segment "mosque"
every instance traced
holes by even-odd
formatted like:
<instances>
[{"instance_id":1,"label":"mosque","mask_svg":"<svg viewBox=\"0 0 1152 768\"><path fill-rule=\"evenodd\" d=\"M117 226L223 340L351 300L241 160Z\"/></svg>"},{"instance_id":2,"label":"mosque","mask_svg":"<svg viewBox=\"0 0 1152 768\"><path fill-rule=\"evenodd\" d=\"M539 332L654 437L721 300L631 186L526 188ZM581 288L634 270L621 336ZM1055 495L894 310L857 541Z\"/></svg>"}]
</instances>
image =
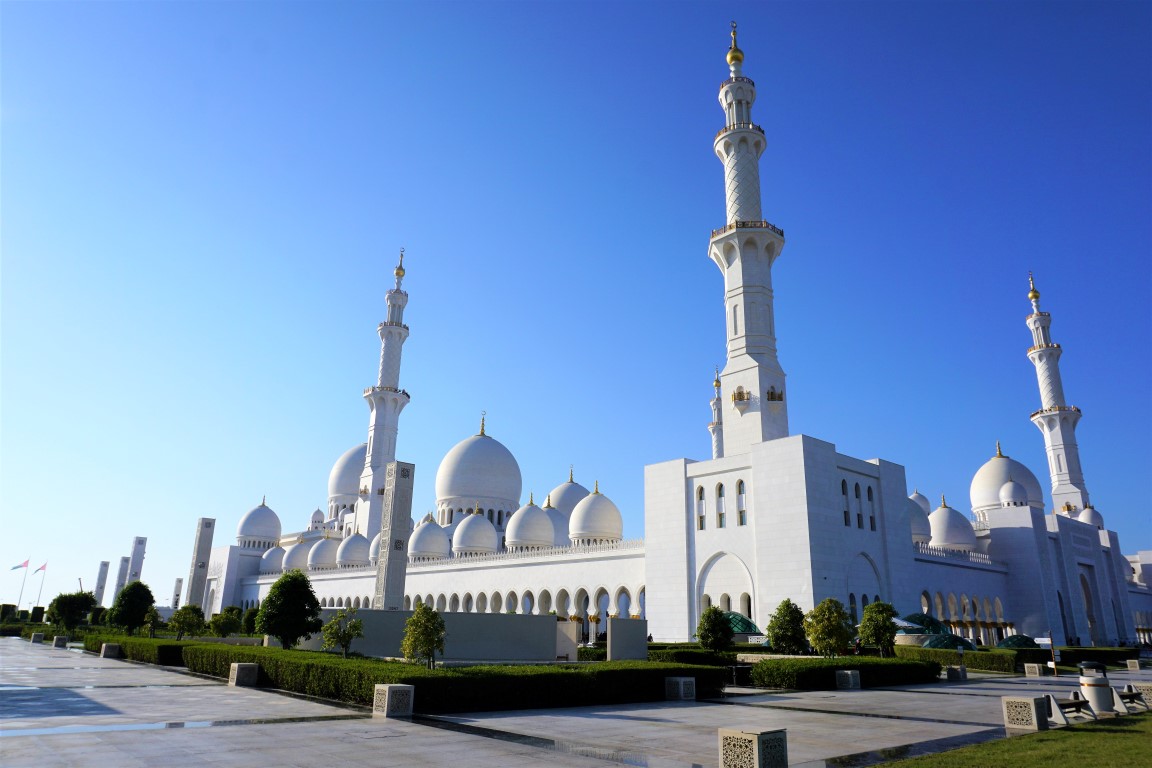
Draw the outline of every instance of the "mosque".
<instances>
[{"instance_id":1,"label":"mosque","mask_svg":"<svg viewBox=\"0 0 1152 768\"><path fill-rule=\"evenodd\" d=\"M711 458L681 459L644 467L644 540L623 540L621 511L597 485L590 490L570 476L541 499L522 500L522 474L512 453L481 426L447 452L435 475L436 511L414 524L398 478L408 478L411 466L396 461L399 416L411 398L400 386L401 352L406 338L403 252L386 299L377 382L362 393L371 411L367 439L340 456L329 474L327 509L314 511L301 529L286 532L278 515L263 503L242 516L234 545L212 547L214 519L199 519L185 601L214 614L227 606L258 606L280 574L293 568L306 572L323 606L406 610L421 602L442 611L556 614L578 618L587 634L605 617L644 617L655 641L691 640L700 613L711 604L740 613L762 626L784 597L807 609L829 596L841 600L856 618L870 601L891 601L901 613L928 612L960 635L988 644L1017 633L1085 644L1152 643L1152 550L1126 557L1089 499L1074 434L1082 412L1064 399L1059 367L1061 352L1030 276L1027 355L1036 368L1041 404L1030 416L1044 439L1049 465L1051 507L1035 474L999 449L973 474L970 490L971 518L941 500L938 506L908 487L904 467L891 461L844 456L833 443L788 431L786 376L777 357L772 267L786 243L783 230L763 219L759 172L766 134L751 118L756 86L744 73L734 25L726 78L718 93L725 120L713 142L724 171L728 221L709 238L708 255L723 275L727 362L716 374L711 401Z\"/></svg>"}]
</instances>

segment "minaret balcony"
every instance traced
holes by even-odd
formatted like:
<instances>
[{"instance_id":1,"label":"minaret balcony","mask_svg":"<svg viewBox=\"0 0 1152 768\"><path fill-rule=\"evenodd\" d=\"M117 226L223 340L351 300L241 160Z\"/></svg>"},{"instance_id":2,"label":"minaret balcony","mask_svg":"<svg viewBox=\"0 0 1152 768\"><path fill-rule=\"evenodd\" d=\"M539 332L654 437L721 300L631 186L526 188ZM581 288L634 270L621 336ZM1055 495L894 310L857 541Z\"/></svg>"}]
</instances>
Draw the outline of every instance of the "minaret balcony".
<instances>
[{"instance_id":1,"label":"minaret balcony","mask_svg":"<svg viewBox=\"0 0 1152 768\"><path fill-rule=\"evenodd\" d=\"M367 397L374 394L393 393L399 394L410 399L409 395L405 390L387 386L372 386L364 388L363 395Z\"/></svg>"},{"instance_id":2,"label":"minaret balcony","mask_svg":"<svg viewBox=\"0 0 1152 768\"><path fill-rule=\"evenodd\" d=\"M749 122L737 122L728 125L721 129L716 135L714 139L718 139L726 133L737 130L752 130L761 134L765 134L763 128L757 124Z\"/></svg>"},{"instance_id":3,"label":"minaret balcony","mask_svg":"<svg viewBox=\"0 0 1152 768\"><path fill-rule=\"evenodd\" d=\"M712 238L722 235L735 229L766 229L784 238L784 231L780 228L764 220L751 220L749 221L736 221L718 229L712 230Z\"/></svg>"},{"instance_id":4,"label":"minaret balcony","mask_svg":"<svg viewBox=\"0 0 1152 768\"><path fill-rule=\"evenodd\" d=\"M1030 419L1044 414L1062 412L1074 412L1080 415L1081 409L1075 406L1067 405L1057 405L1035 411L1031 414Z\"/></svg>"},{"instance_id":5,"label":"minaret balcony","mask_svg":"<svg viewBox=\"0 0 1152 768\"><path fill-rule=\"evenodd\" d=\"M378 325L378 329L381 329L385 327L395 327L402 328L406 330L409 329L407 325L399 322L386 322L382 322Z\"/></svg>"},{"instance_id":6,"label":"minaret balcony","mask_svg":"<svg viewBox=\"0 0 1152 768\"><path fill-rule=\"evenodd\" d=\"M1039 350L1044 349L1060 349L1061 345L1057 343L1051 343L1047 344L1041 344L1030 347L1027 351L1029 353Z\"/></svg>"},{"instance_id":7,"label":"minaret balcony","mask_svg":"<svg viewBox=\"0 0 1152 768\"><path fill-rule=\"evenodd\" d=\"M755 82L750 78L743 76L734 76L724 81L720 84L720 88L723 88L728 85L738 83L745 83L755 88Z\"/></svg>"}]
</instances>

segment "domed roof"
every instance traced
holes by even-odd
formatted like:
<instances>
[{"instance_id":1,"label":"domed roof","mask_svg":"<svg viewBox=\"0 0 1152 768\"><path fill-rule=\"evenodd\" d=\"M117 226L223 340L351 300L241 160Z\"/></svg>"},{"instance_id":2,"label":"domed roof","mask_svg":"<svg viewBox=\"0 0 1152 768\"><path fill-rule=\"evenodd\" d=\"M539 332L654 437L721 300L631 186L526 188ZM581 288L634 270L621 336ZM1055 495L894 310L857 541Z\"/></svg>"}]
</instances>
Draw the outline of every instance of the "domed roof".
<instances>
[{"instance_id":1,"label":"domed roof","mask_svg":"<svg viewBox=\"0 0 1152 768\"><path fill-rule=\"evenodd\" d=\"M522 485L520 468L512 453L500 442L484 434L482 425L481 434L472 436L460 442L449 451L441 462L436 475L435 488L437 500L455 498L500 500L518 504Z\"/></svg>"},{"instance_id":2,"label":"domed roof","mask_svg":"<svg viewBox=\"0 0 1152 768\"><path fill-rule=\"evenodd\" d=\"M931 546L963 551L970 551L976 548L976 539L974 530L969 520L960 512L946 505L942 498L941 506L928 516L931 532Z\"/></svg>"},{"instance_id":3,"label":"domed roof","mask_svg":"<svg viewBox=\"0 0 1152 768\"><path fill-rule=\"evenodd\" d=\"M1098 529L1104 529L1104 522L1101 514L1093 506L1087 506L1081 511L1077 517L1079 521L1093 526Z\"/></svg>"},{"instance_id":4,"label":"domed roof","mask_svg":"<svg viewBox=\"0 0 1152 768\"><path fill-rule=\"evenodd\" d=\"M255 507L243 516L237 528L237 539L245 539L278 540L281 534L281 523L276 513L262 502L259 506Z\"/></svg>"},{"instance_id":5,"label":"domed roof","mask_svg":"<svg viewBox=\"0 0 1152 768\"><path fill-rule=\"evenodd\" d=\"M559 547L565 547L569 545L570 541L568 537L568 518L559 510L552 506L550 495L546 501L543 511L548 514L553 526L554 532L554 538L553 545Z\"/></svg>"},{"instance_id":6,"label":"domed roof","mask_svg":"<svg viewBox=\"0 0 1152 768\"><path fill-rule=\"evenodd\" d=\"M514 513L506 529L506 542L508 547L552 547L555 543L555 530L552 518L547 512L530 501L527 505L523 506Z\"/></svg>"},{"instance_id":7,"label":"domed roof","mask_svg":"<svg viewBox=\"0 0 1152 768\"><path fill-rule=\"evenodd\" d=\"M324 567L336 565L339 547L340 542L336 539L325 538L319 540L312 547L309 553L307 561L309 568Z\"/></svg>"},{"instance_id":8,"label":"domed roof","mask_svg":"<svg viewBox=\"0 0 1152 768\"><path fill-rule=\"evenodd\" d=\"M413 558L430 558L441 559L450 557L451 546L448 534L433 519L431 515L427 515L411 534L409 541L409 556Z\"/></svg>"},{"instance_id":9,"label":"domed roof","mask_svg":"<svg viewBox=\"0 0 1152 768\"><path fill-rule=\"evenodd\" d=\"M598 484L596 489L576 505L569 521L569 538L574 541L584 539L598 539L621 540L623 527L621 514L614 503L598 491Z\"/></svg>"},{"instance_id":10,"label":"domed roof","mask_svg":"<svg viewBox=\"0 0 1152 768\"><path fill-rule=\"evenodd\" d=\"M283 570L287 571L297 569L302 571L307 569L309 562L309 552L312 546L319 540L315 539L303 540L286 547L283 562Z\"/></svg>"},{"instance_id":11,"label":"domed roof","mask_svg":"<svg viewBox=\"0 0 1152 768\"><path fill-rule=\"evenodd\" d=\"M579 502L590 494L589 490L580 484L575 482L570 471L570 476L568 481L559 485L551 491L548 498L555 509L567 520L571 515L575 507Z\"/></svg>"},{"instance_id":12,"label":"domed roof","mask_svg":"<svg viewBox=\"0 0 1152 768\"><path fill-rule=\"evenodd\" d=\"M372 563L378 562L382 538L383 531L379 531L374 537L371 542L370 547L369 556Z\"/></svg>"},{"instance_id":13,"label":"domed roof","mask_svg":"<svg viewBox=\"0 0 1152 768\"><path fill-rule=\"evenodd\" d=\"M341 541L337 550L336 561L339 566L361 566L369 564L370 542L362 535L357 532Z\"/></svg>"},{"instance_id":14,"label":"domed roof","mask_svg":"<svg viewBox=\"0 0 1152 768\"><path fill-rule=\"evenodd\" d=\"M1027 491L1023 485L1015 481L1008 481L1000 488L999 495L1001 505L1010 506L1022 506L1027 505L1028 500Z\"/></svg>"},{"instance_id":15,"label":"domed roof","mask_svg":"<svg viewBox=\"0 0 1152 768\"><path fill-rule=\"evenodd\" d=\"M359 495L360 479L365 467L367 443L362 443L349 449L343 453L333 466L330 473L328 483L328 493L329 497L341 495Z\"/></svg>"},{"instance_id":16,"label":"domed roof","mask_svg":"<svg viewBox=\"0 0 1152 768\"><path fill-rule=\"evenodd\" d=\"M921 508L925 515L926 516L932 512L931 505L929 499L917 490L913 490L915 492L908 497L917 504Z\"/></svg>"},{"instance_id":17,"label":"domed roof","mask_svg":"<svg viewBox=\"0 0 1152 768\"><path fill-rule=\"evenodd\" d=\"M931 527L928 515L914 497L909 497L908 506L912 538L914 542L925 543L929 543L932 536Z\"/></svg>"},{"instance_id":18,"label":"domed roof","mask_svg":"<svg viewBox=\"0 0 1152 768\"><path fill-rule=\"evenodd\" d=\"M265 551L262 556L260 568L261 572L278 572L282 570L285 551L281 546L275 546Z\"/></svg>"},{"instance_id":19,"label":"domed roof","mask_svg":"<svg viewBox=\"0 0 1152 768\"><path fill-rule=\"evenodd\" d=\"M310 519L312 524L315 525L319 524L322 525L324 521L324 513L320 509L316 509L311 515Z\"/></svg>"},{"instance_id":20,"label":"domed roof","mask_svg":"<svg viewBox=\"0 0 1152 768\"><path fill-rule=\"evenodd\" d=\"M970 487L970 498L973 511L983 511L1003 506L1000 496L1001 488L1008 482L1013 481L1023 486L1028 505L1043 508L1043 492L1039 483L1033 473L1021 463L1002 454L997 443L997 454L985 463L974 475Z\"/></svg>"},{"instance_id":21,"label":"domed roof","mask_svg":"<svg viewBox=\"0 0 1152 768\"><path fill-rule=\"evenodd\" d=\"M498 536L494 527L484 514L469 514L457 525L452 538L452 550L454 554L484 554L496 552L498 545Z\"/></svg>"}]
</instances>

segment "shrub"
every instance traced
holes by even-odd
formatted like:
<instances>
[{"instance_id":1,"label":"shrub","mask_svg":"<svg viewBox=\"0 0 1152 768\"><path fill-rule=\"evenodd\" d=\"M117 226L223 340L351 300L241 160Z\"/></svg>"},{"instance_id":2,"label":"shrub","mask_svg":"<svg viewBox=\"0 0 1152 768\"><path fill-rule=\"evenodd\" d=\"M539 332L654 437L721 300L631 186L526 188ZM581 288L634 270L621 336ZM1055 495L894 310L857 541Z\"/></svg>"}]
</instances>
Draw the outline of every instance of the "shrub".
<instances>
[{"instance_id":1,"label":"shrub","mask_svg":"<svg viewBox=\"0 0 1152 768\"><path fill-rule=\"evenodd\" d=\"M353 640L364 635L362 620L355 618L356 608L346 609L342 609L336 612L328 622L322 627L323 641L323 650L339 647L345 659Z\"/></svg>"},{"instance_id":2,"label":"shrub","mask_svg":"<svg viewBox=\"0 0 1152 768\"><path fill-rule=\"evenodd\" d=\"M831 690L836 688L835 674L836 670L859 670L862 687L874 687L926 683L938 680L941 666L938 662L891 659L867 658L818 659L800 658L796 659L764 659L754 665L751 672L753 684L759 687L780 688L807 690Z\"/></svg>"},{"instance_id":3,"label":"shrub","mask_svg":"<svg viewBox=\"0 0 1152 768\"><path fill-rule=\"evenodd\" d=\"M213 616L209 622L209 626L214 636L224 638L236 633L240 631L242 621L241 608L234 606L230 606L223 609L220 613Z\"/></svg>"},{"instance_id":4,"label":"shrub","mask_svg":"<svg viewBox=\"0 0 1152 768\"><path fill-rule=\"evenodd\" d=\"M967 651L963 654L962 663L970 669L987 671L1011 673L1016 670L1017 652L1011 650L984 651ZM956 650L934 649L911 646L897 645L895 649L896 658L903 659L937 662L942 665L957 665L961 663L961 656Z\"/></svg>"},{"instance_id":5,"label":"shrub","mask_svg":"<svg viewBox=\"0 0 1152 768\"><path fill-rule=\"evenodd\" d=\"M256 631L275 637L285 649L291 649L302 639L309 639L312 634L321 631L320 607L308 577L301 571L295 569L286 572L273 584L259 611L256 622Z\"/></svg>"},{"instance_id":6,"label":"shrub","mask_svg":"<svg viewBox=\"0 0 1152 768\"><path fill-rule=\"evenodd\" d=\"M730 666L736 663L736 652L716 652L698 648L675 648L662 650L650 650L648 655L649 661L669 663L690 664L705 666Z\"/></svg>"},{"instance_id":7,"label":"shrub","mask_svg":"<svg viewBox=\"0 0 1152 768\"><path fill-rule=\"evenodd\" d=\"M99 653L102 644L107 642L119 644L124 658L134 661L166 666L184 666L183 653L184 649L195 644L191 641L178 641L170 639L156 639L100 634L89 634L83 640L85 650L94 653Z\"/></svg>"},{"instance_id":8,"label":"shrub","mask_svg":"<svg viewBox=\"0 0 1152 768\"><path fill-rule=\"evenodd\" d=\"M61 593L54 598L49 605L47 615L50 622L62 625L67 630L73 630L82 623L86 614L96 606L95 595L91 592L80 591L73 593Z\"/></svg>"},{"instance_id":9,"label":"shrub","mask_svg":"<svg viewBox=\"0 0 1152 768\"><path fill-rule=\"evenodd\" d=\"M412 616L407 619L401 646L401 651L406 660L424 662L430 669L435 667L435 651L444 652L444 643L446 635L444 620L435 610L422 603L417 603Z\"/></svg>"},{"instance_id":10,"label":"shrub","mask_svg":"<svg viewBox=\"0 0 1152 768\"><path fill-rule=\"evenodd\" d=\"M607 649L602 647L579 647L577 650L577 660L584 662L605 661L607 657Z\"/></svg>"},{"instance_id":11,"label":"shrub","mask_svg":"<svg viewBox=\"0 0 1152 768\"><path fill-rule=\"evenodd\" d=\"M791 655L798 655L806 652L808 644L804 629L804 614L801 608L786 597L778 606L769 621L765 633L772 650L777 653Z\"/></svg>"},{"instance_id":12,"label":"shrub","mask_svg":"<svg viewBox=\"0 0 1152 768\"><path fill-rule=\"evenodd\" d=\"M864 607L863 618L859 631L861 642L876 646L881 656L891 655L891 651L896 633L896 627L892 620L898 615L895 609L891 604L880 601L876 601Z\"/></svg>"},{"instance_id":13,"label":"shrub","mask_svg":"<svg viewBox=\"0 0 1152 768\"><path fill-rule=\"evenodd\" d=\"M1093 661L1113 665L1123 665L1127 659L1139 659L1139 648L1091 647L1058 647L1060 658L1059 665L1075 666L1082 661ZM1050 652L1047 657L1047 661L1051 659Z\"/></svg>"},{"instance_id":14,"label":"shrub","mask_svg":"<svg viewBox=\"0 0 1152 768\"><path fill-rule=\"evenodd\" d=\"M198 605L188 604L176 610L170 618L168 624L170 630L176 632L176 640L181 640L185 634L195 636L204 633L205 623L202 609Z\"/></svg>"},{"instance_id":15,"label":"shrub","mask_svg":"<svg viewBox=\"0 0 1152 768\"><path fill-rule=\"evenodd\" d=\"M721 609L715 606L710 606L702 612L697 629L697 635L701 647L714 652L724 651L732 645L734 632L729 619Z\"/></svg>"},{"instance_id":16,"label":"shrub","mask_svg":"<svg viewBox=\"0 0 1152 768\"><path fill-rule=\"evenodd\" d=\"M256 631L256 618L258 614L258 609L254 606L248 608L244 613L241 620L241 632L246 635L253 635Z\"/></svg>"},{"instance_id":17,"label":"shrub","mask_svg":"<svg viewBox=\"0 0 1152 768\"><path fill-rule=\"evenodd\" d=\"M817 653L826 656L833 656L842 652L846 649L854 634L854 628L841 602L833 598L827 598L804 616L804 628L809 641Z\"/></svg>"}]
</instances>

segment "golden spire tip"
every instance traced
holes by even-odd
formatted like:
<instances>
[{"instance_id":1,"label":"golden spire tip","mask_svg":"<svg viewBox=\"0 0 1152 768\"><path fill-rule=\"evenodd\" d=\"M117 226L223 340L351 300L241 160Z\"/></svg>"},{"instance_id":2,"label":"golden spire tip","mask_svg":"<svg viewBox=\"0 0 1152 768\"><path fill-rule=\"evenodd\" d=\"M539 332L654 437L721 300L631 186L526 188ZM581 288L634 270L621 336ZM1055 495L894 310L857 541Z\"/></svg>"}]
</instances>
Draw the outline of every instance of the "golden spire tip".
<instances>
[{"instance_id":1,"label":"golden spire tip","mask_svg":"<svg viewBox=\"0 0 1152 768\"><path fill-rule=\"evenodd\" d=\"M570 464L569 483L573 483L574 482L573 475L573 469L574 465Z\"/></svg>"},{"instance_id":2,"label":"golden spire tip","mask_svg":"<svg viewBox=\"0 0 1152 768\"><path fill-rule=\"evenodd\" d=\"M595 482L594 490L593 494L599 494L598 483L598 478Z\"/></svg>"},{"instance_id":3,"label":"golden spire tip","mask_svg":"<svg viewBox=\"0 0 1152 768\"><path fill-rule=\"evenodd\" d=\"M485 428L486 426L486 411L482 411L482 415L479 436L486 436Z\"/></svg>"}]
</instances>

